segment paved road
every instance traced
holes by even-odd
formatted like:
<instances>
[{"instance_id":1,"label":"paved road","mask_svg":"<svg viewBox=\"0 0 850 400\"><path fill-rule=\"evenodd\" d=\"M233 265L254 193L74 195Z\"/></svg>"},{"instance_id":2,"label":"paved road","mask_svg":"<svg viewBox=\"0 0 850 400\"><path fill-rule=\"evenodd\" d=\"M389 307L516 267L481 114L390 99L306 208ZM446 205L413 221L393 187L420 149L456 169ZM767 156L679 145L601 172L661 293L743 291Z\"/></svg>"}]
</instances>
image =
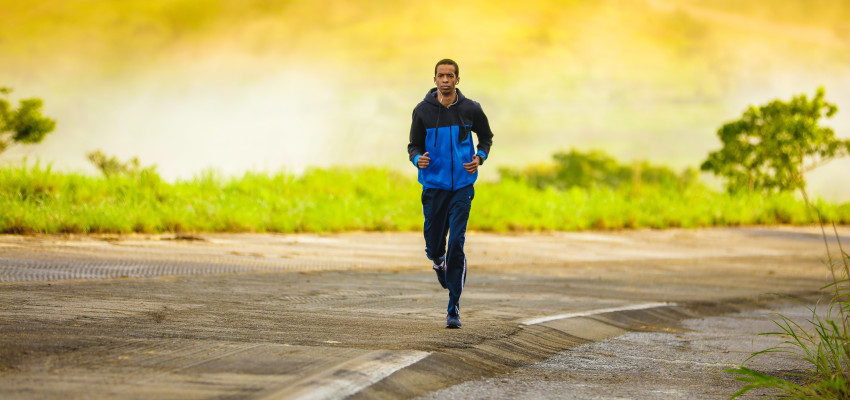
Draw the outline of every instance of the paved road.
<instances>
[{"instance_id":1,"label":"paved road","mask_svg":"<svg viewBox=\"0 0 850 400\"><path fill-rule=\"evenodd\" d=\"M591 378L598 390L578 397L617 398L612 390L623 387L623 376L609 372L636 359L599 358L599 354L626 354L621 345L656 340L660 349L681 348L666 334L695 335L692 324L718 317L763 320L764 308L788 307L763 293L785 293L813 302L829 274L822 262L826 254L819 230L807 228L736 228L728 229L563 233L508 235L469 233L467 242L470 271L462 306L463 330L444 330L446 292L439 287L425 258L419 233L368 233L333 235L257 235L25 237L0 235L0 347L0 398L64 398L384 398L439 397L481 391L477 398L487 398L506 389L491 383L504 381L530 397L547 398L572 385L567 376ZM642 383L623 398L658 398L654 390L670 383L639 368L628 377ZM561 387L526 379L514 386L511 380L543 365L571 365L579 369L553 375ZM738 348L711 369L715 373L746 353ZM700 350L671 355L669 360L701 358ZM727 393L713 393L720 399L733 392L737 383L726 377ZM705 337L735 329L731 328L704 328ZM735 332L750 336L754 322Z\"/></svg>"},{"instance_id":2,"label":"paved road","mask_svg":"<svg viewBox=\"0 0 850 400\"><path fill-rule=\"evenodd\" d=\"M754 352L780 345L784 338L758 335L765 332L775 332L779 330L772 321L779 313L798 322L811 332L811 326L804 322L812 316L811 310L805 306L791 302L770 303L770 310L760 308L718 316L682 320L677 326L663 329L624 331L620 335L574 347L543 361L519 368L506 374L472 380L420 397L420 399L486 399L490 400L529 399L727 399L743 385L724 371L738 366ZM773 353L769 356L757 357L747 363L748 367L791 377L793 373L804 374L807 366L800 357L782 353ZM770 392L763 390L753 390L741 398L761 398Z\"/></svg>"}]
</instances>

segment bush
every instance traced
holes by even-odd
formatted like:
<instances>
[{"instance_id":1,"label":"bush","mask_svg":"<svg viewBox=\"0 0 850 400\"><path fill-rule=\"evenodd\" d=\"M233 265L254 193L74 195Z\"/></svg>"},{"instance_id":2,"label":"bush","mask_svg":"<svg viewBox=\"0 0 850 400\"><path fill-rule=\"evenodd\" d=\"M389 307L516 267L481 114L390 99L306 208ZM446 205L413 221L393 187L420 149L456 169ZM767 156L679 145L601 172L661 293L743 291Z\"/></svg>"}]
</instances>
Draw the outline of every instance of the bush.
<instances>
[{"instance_id":1,"label":"bush","mask_svg":"<svg viewBox=\"0 0 850 400\"><path fill-rule=\"evenodd\" d=\"M521 170L506 168L499 170L502 178L524 181L540 189L551 187L558 189L567 189L572 187L589 188L598 186L616 189L646 186L686 187L696 182L696 170L686 170L679 174L664 166L656 166L642 160L631 164L623 164L601 151L580 152L575 149L568 152L559 152L554 154L552 163L529 167Z\"/></svg>"}]
</instances>

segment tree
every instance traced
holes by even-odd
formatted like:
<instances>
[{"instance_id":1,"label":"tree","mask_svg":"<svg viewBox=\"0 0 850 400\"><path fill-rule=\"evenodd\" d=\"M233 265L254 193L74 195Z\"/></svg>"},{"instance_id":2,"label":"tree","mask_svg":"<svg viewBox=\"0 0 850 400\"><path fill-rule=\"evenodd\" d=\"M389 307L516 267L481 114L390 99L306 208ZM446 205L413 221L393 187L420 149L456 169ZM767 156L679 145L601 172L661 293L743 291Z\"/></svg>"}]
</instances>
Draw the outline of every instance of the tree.
<instances>
[{"instance_id":1,"label":"tree","mask_svg":"<svg viewBox=\"0 0 850 400\"><path fill-rule=\"evenodd\" d=\"M55 129L56 121L43 116L41 110L43 103L41 99L33 98L20 101L18 109L12 109L11 105L7 98L12 89L0 86L0 154L14 143L31 144L41 142L47 134Z\"/></svg>"},{"instance_id":2,"label":"tree","mask_svg":"<svg viewBox=\"0 0 850 400\"><path fill-rule=\"evenodd\" d=\"M838 111L837 106L824 100L825 91L822 87L817 90L814 98L809 100L805 94L794 96L789 103L777 99L760 107L750 106L739 120L723 125L717 133L723 144L722 149L709 154L708 158L701 166L702 170L727 178L727 190L734 191L746 188L751 191L784 191L800 189L806 199L804 174L836 158L850 154L850 140L838 140L830 127L819 126L819 120L824 117L830 118Z\"/></svg>"}]
</instances>

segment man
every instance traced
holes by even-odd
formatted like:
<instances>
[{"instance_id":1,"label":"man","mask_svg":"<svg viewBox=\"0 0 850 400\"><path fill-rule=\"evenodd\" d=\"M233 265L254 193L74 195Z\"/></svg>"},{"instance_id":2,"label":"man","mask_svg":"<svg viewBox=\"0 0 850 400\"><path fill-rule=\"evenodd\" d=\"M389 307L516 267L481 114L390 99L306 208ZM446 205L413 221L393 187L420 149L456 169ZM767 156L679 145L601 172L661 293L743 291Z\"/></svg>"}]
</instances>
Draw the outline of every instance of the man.
<instances>
[{"instance_id":1,"label":"man","mask_svg":"<svg viewBox=\"0 0 850 400\"><path fill-rule=\"evenodd\" d=\"M456 87L459 82L459 68L455 60L443 59L436 64L434 82L437 87L429 90L424 99L414 108L408 146L409 159L418 169L418 180L423 186L421 200L423 204L425 249L427 258L432 260L440 284L450 292L447 312L447 328L460 328L459 301L466 278L467 263L464 251L465 236L478 168L488 157L493 137L488 120L479 103L465 97ZM477 153L470 132L475 132L478 138Z\"/></svg>"}]
</instances>

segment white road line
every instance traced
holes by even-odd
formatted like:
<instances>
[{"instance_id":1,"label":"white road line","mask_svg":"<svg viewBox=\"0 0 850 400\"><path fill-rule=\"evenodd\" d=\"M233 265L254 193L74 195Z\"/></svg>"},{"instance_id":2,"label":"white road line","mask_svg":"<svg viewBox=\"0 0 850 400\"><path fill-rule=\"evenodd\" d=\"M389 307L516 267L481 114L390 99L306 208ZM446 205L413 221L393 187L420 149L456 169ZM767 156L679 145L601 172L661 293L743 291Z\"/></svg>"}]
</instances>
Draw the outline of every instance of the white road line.
<instances>
[{"instance_id":1,"label":"white road line","mask_svg":"<svg viewBox=\"0 0 850 400\"><path fill-rule=\"evenodd\" d=\"M334 367L290 385L286 389L262 398L267 399L287 399L310 400L343 399L357 393L361 390L389 376L395 372L419 361L428 356L431 353L419 351L399 351L377 350L347 361Z\"/></svg>"},{"instance_id":2,"label":"white road line","mask_svg":"<svg viewBox=\"0 0 850 400\"><path fill-rule=\"evenodd\" d=\"M639 310L660 307L671 306L675 306L675 303L659 302L652 303L646 303L629 306L592 310L587 311L549 316L532 319L521 322L522 325L532 325L539 324L555 320L589 316L613 312Z\"/></svg>"}]
</instances>

